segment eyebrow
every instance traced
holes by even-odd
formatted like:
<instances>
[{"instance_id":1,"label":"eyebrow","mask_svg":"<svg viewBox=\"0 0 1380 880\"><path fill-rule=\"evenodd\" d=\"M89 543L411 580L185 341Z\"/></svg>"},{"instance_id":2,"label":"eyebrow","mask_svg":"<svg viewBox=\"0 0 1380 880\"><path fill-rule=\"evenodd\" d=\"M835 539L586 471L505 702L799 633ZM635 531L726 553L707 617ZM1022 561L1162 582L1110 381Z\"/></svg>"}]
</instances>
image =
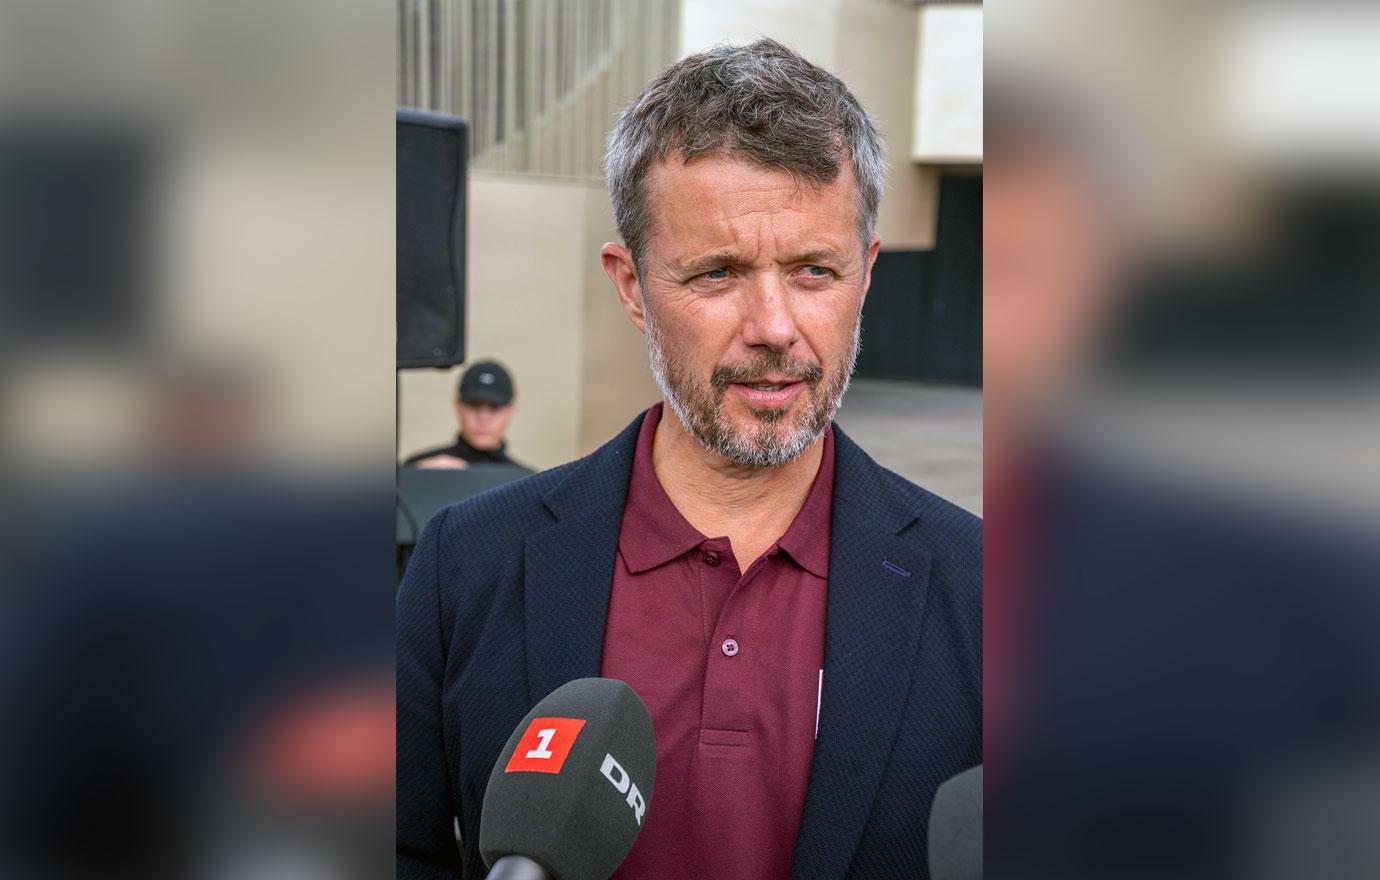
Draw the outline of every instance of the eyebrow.
<instances>
[{"instance_id":1,"label":"eyebrow","mask_svg":"<svg viewBox=\"0 0 1380 880\"><path fill-rule=\"evenodd\" d=\"M728 265L740 265L742 261L739 255L730 251L722 251L693 259L687 262L678 264L678 268L681 273L695 275Z\"/></svg>"},{"instance_id":2,"label":"eyebrow","mask_svg":"<svg viewBox=\"0 0 1380 880\"><path fill-rule=\"evenodd\" d=\"M741 265L744 261L737 253L730 251L721 251L678 264L679 271L686 274L699 274L725 266ZM823 248L789 256L781 262L789 264L842 263L845 258L835 250L828 248Z\"/></svg>"},{"instance_id":3,"label":"eyebrow","mask_svg":"<svg viewBox=\"0 0 1380 880\"><path fill-rule=\"evenodd\" d=\"M834 263L842 263L845 259L844 255L830 248L822 248L789 257L782 262L793 264Z\"/></svg>"}]
</instances>

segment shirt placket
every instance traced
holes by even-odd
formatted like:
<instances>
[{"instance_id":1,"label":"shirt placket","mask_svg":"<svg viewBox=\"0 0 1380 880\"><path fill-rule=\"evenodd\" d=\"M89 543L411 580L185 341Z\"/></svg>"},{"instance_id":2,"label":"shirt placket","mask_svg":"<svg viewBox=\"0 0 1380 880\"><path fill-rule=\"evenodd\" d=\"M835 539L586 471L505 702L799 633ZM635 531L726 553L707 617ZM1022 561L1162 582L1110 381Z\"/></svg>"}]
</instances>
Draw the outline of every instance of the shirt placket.
<instances>
[{"instance_id":1,"label":"shirt placket","mask_svg":"<svg viewBox=\"0 0 1380 880\"><path fill-rule=\"evenodd\" d=\"M707 647L701 726L701 742L722 746L750 746L751 714L755 671L762 647L756 622L756 597L751 585L764 559L744 575L740 572L727 541L706 541L701 547L702 576L707 580L706 587L723 598L711 622Z\"/></svg>"}]
</instances>

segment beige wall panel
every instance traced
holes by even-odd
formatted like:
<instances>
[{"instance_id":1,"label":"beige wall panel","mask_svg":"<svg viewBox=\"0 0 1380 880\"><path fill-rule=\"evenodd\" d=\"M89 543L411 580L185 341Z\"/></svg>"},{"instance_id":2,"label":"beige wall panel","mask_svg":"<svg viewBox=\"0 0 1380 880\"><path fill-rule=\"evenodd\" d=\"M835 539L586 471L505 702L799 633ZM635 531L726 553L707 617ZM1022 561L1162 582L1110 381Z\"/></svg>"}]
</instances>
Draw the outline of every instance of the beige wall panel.
<instances>
[{"instance_id":1,"label":"beige wall panel","mask_svg":"<svg viewBox=\"0 0 1380 880\"><path fill-rule=\"evenodd\" d=\"M916 161L977 163L982 161L983 139L983 10L981 5L925 6L919 13L913 144L911 155Z\"/></svg>"},{"instance_id":2,"label":"beige wall panel","mask_svg":"<svg viewBox=\"0 0 1380 880\"><path fill-rule=\"evenodd\" d=\"M816 0L803 4L797 0L691 0L681 4L681 57L720 43L745 44L762 37L772 37L819 63L830 67L835 49L834 36L842 8L858 0ZM875 0L863 0L870 5L878 5Z\"/></svg>"},{"instance_id":3,"label":"beige wall panel","mask_svg":"<svg viewBox=\"0 0 1380 880\"><path fill-rule=\"evenodd\" d=\"M598 251L604 242L618 240L608 196L601 187L590 187L586 200L583 323L582 385L585 392L582 402L579 446L582 454L592 451L627 425L634 415L661 397L651 376L644 337L628 320L619 303L614 287L603 270Z\"/></svg>"}]
</instances>

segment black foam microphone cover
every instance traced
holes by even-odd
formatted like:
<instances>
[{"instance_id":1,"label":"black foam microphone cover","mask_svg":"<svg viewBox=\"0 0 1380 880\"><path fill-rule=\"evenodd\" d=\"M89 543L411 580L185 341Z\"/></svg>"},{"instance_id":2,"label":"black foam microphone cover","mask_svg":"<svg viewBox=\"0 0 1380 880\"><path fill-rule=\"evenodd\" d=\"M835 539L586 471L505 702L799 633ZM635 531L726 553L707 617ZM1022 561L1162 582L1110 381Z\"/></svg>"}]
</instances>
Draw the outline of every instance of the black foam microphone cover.
<instances>
[{"instance_id":1,"label":"black foam microphone cover","mask_svg":"<svg viewBox=\"0 0 1380 880\"><path fill-rule=\"evenodd\" d=\"M983 873L983 767L978 765L951 778L940 786L933 801L928 828L930 880L981 880Z\"/></svg>"},{"instance_id":2,"label":"black foam microphone cover","mask_svg":"<svg viewBox=\"0 0 1380 880\"><path fill-rule=\"evenodd\" d=\"M555 880L605 880L617 869L632 847L650 806L655 772L655 739L650 714L638 696L625 683L612 679L589 678L570 681L539 702L515 729L497 760L485 794L480 823L480 852L489 867L505 856L522 856L541 864Z\"/></svg>"}]
</instances>

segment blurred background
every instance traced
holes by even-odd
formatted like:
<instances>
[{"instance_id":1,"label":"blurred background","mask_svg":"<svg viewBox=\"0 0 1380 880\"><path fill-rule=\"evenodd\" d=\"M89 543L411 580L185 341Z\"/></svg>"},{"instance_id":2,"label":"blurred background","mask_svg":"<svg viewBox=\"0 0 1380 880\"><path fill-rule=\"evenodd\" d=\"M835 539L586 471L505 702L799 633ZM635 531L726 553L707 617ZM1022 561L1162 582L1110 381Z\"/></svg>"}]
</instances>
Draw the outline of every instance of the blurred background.
<instances>
[{"instance_id":1,"label":"blurred background","mask_svg":"<svg viewBox=\"0 0 1380 880\"><path fill-rule=\"evenodd\" d=\"M1380 875L1380 464L1376 380L1380 372L1380 107L1371 97L1380 78L1380 8L1356 2L1080 2L1076 0L992 0L986 3L984 214L984 690L986 859L994 877L1356 878Z\"/></svg>"},{"instance_id":2,"label":"blurred background","mask_svg":"<svg viewBox=\"0 0 1380 880\"><path fill-rule=\"evenodd\" d=\"M0 2L0 703L0 874L9 877L378 877L391 871L393 747L392 649L393 549L394 26L392 8L356 0L306 0L269 4L150 0L55 3Z\"/></svg>"},{"instance_id":3,"label":"blurred background","mask_svg":"<svg viewBox=\"0 0 1380 880\"><path fill-rule=\"evenodd\" d=\"M462 117L470 124L464 334L467 363L493 357L508 367L517 388L517 407L508 436L513 457L540 470L592 452L659 397L648 368L644 338L627 322L598 258L599 245L618 238L600 168L604 141L619 112L660 70L686 55L721 42L741 44L770 35L840 76L877 121L891 164L879 220L882 248L865 308L858 375L838 419L881 463L971 510L981 510L981 306L982 8L981 4L832 0L805 4L770 0L584 0L399 0L397 103ZM399 452L404 458L454 437L457 423L451 405L463 367L403 370L399 384Z\"/></svg>"}]
</instances>

